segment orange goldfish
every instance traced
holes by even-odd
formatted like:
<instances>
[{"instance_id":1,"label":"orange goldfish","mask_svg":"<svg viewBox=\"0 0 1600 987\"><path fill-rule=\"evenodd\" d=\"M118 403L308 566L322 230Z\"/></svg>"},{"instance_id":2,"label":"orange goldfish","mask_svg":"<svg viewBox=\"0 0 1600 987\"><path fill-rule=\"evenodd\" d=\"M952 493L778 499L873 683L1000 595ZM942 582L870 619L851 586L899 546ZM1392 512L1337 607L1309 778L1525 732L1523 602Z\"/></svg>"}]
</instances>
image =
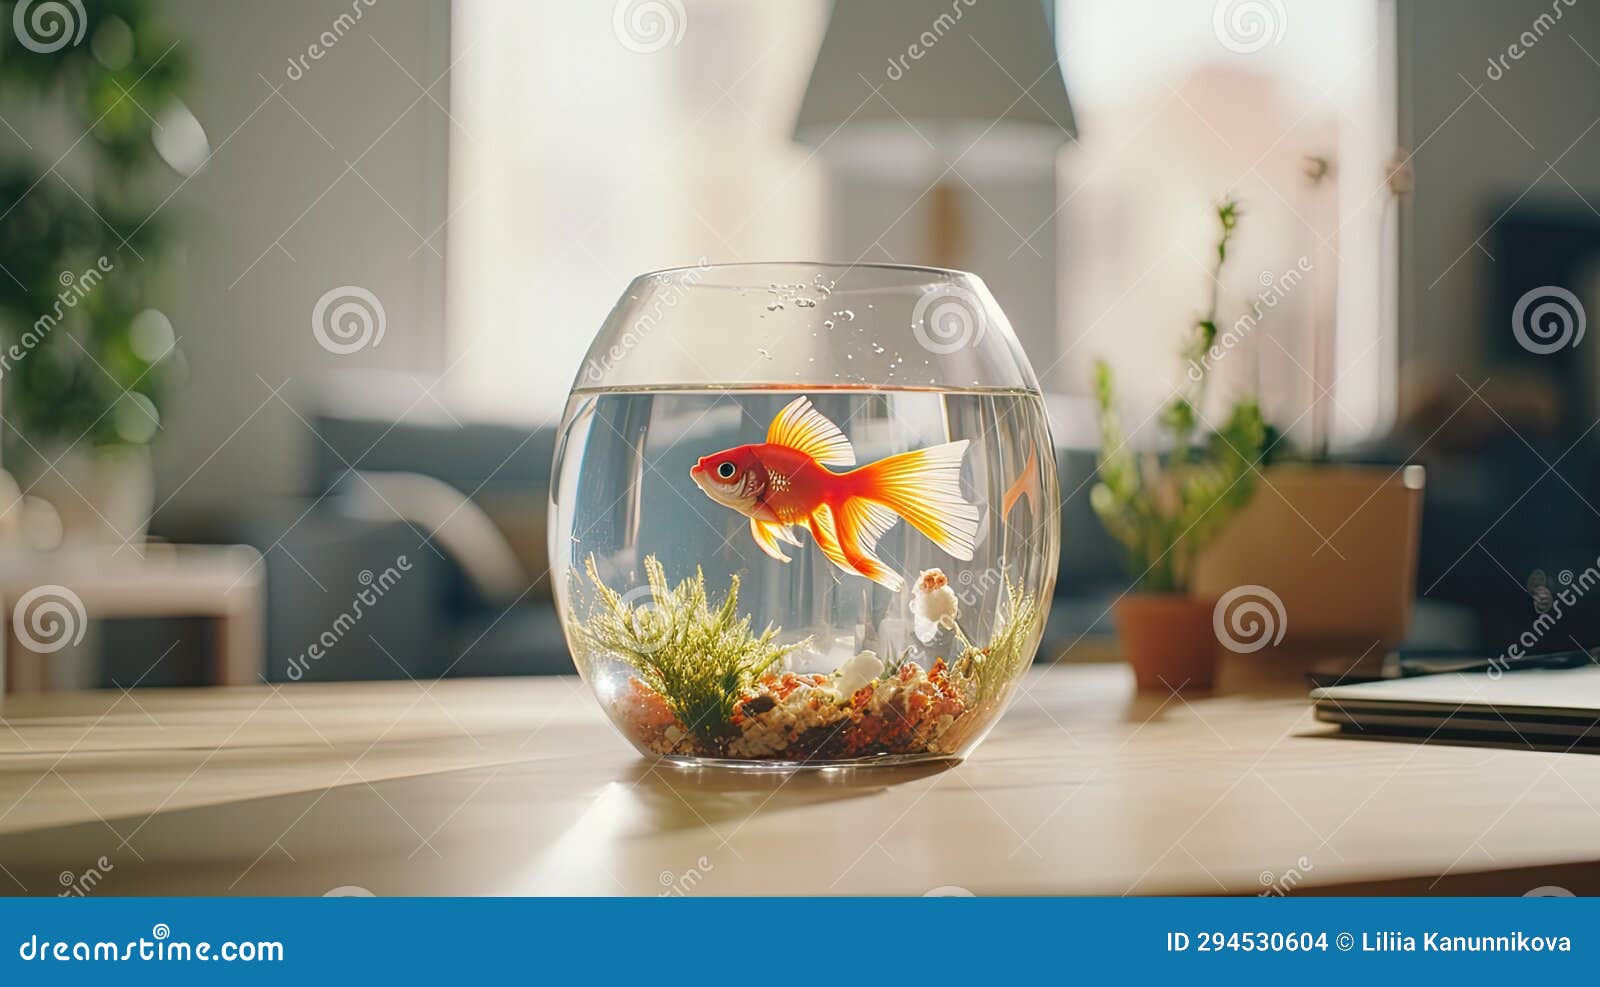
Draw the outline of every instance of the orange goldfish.
<instances>
[{"instance_id":1,"label":"orange goldfish","mask_svg":"<svg viewBox=\"0 0 1600 987\"><path fill-rule=\"evenodd\" d=\"M863 576L895 592L903 588L903 579L874 554L878 540L901 518L956 559L971 561L980 517L978 508L961 497L960 473L968 439L894 455L860 468L838 473L826 467L855 467L854 449L838 427L815 409L807 397L799 397L783 408L770 425L765 442L734 447L699 459L689 476L711 499L748 517L753 538L765 553L782 562L791 561L779 544L802 545L792 528L804 524L826 558L842 570Z\"/></svg>"},{"instance_id":2,"label":"orange goldfish","mask_svg":"<svg viewBox=\"0 0 1600 987\"><path fill-rule=\"evenodd\" d=\"M1032 448L1027 460L1017 478L1002 496L1002 518L1008 518L1013 509L1020 500L1025 498L1028 502L1030 510L1036 515L1039 509L1037 502L1042 495L1039 477L1039 467L1036 448Z\"/></svg>"}]
</instances>

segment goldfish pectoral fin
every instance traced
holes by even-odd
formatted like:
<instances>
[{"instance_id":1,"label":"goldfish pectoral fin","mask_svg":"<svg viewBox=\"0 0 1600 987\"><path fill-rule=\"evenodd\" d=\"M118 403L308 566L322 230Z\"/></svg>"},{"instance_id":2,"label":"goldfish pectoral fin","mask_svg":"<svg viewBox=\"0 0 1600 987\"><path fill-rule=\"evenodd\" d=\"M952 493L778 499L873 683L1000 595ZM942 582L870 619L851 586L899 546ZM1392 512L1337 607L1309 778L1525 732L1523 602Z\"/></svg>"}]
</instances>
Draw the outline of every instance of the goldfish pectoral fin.
<instances>
[{"instance_id":1,"label":"goldfish pectoral fin","mask_svg":"<svg viewBox=\"0 0 1600 987\"><path fill-rule=\"evenodd\" d=\"M792 560L780 548L775 537L775 530L783 530L784 526L771 522L765 522L755 518L750 518L751 533L758 546L765 554L779 561L787 563Z\"/></svg>"},{"instance_id":2,"label":"goldfish pectoral fin","mask_svg":"<svg viewBox=\"0 0 1600 987\"><path fill-rule=\"evenodd\" d=\"M815 409L807 397L802 396L787 404L773 420L766 437L768 443L793 449L810 456L823 465L849 467L857 464L853 448L838 426Z\"/></svg>"},{"instance_id":3,"label":"goldfish pectoral fin","mask_svg":"<svg viewBox=\"0 0 1600 987\"><path fill-rule=\"evenodd\" d=\"M969 561L973 558L981 515L977 506L965 500L961 492L961 465L970 440L961 440L892 456L856 471L858 496L882 505L899 516L957 560Z\"/></svg>"},{"instance_id":4,"label":"goldfish pectoral fin","mask_svg":"<svg viewBox=\"0 0 1600 987\"><path fill-rule=\"evenodd\" d=\"M859 574L846 558L839 542L833 514L828 505L824 504L817 507L809 517L809 527L813 537L825 557L838 568L853 574Z\"/></svg>"}]
</instances>

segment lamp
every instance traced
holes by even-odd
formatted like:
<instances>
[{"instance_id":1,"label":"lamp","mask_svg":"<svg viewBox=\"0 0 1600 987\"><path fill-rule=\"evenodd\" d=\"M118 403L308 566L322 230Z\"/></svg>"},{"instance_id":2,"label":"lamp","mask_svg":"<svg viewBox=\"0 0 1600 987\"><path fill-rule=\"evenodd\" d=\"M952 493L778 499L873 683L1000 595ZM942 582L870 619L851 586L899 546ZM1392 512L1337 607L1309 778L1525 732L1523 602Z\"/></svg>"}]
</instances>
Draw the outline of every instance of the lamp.
<instances>
[{"instance_id":1,"label":"lamp","mask_svg":"<svg viewBox=\"0 0 1600 987\"><path fill-rule=\"evenodd\" d=\"M903 173L932 168L937 177L931 190L924 260L946 267L963 266L967 238L962 179L951 174L952 162L976 175L1010 173L1016 168L1052 170L1056 148L1075 137L1075 122L1055 51L1053 4L1020 0L836 0L799 110L794 135L798 142L828 149L830 160L847 165L869 163L874 173Z\"/></svg>"}]
</instances>

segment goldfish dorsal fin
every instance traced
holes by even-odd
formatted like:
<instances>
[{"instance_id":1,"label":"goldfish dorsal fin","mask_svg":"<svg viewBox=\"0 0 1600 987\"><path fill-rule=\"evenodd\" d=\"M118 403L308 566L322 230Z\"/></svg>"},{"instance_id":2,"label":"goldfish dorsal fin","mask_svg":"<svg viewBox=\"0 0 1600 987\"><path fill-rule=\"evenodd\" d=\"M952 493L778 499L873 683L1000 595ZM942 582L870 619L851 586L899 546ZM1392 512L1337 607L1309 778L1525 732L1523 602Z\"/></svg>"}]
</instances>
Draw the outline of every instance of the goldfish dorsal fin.
<instances>
[{"instance_id":1,"label":"goldfish dorsal fin","mask_svg":"<svg viewBox=\"0 0 1600 987\"><path fill-rule=\"evenodd\" d=\"M805 453L824 465L850 467L856 464L853 448L838 426L815 409L807 397L802 396L787 404L773 420L766 437L768 443L786 447Z\"/></svg>"}]
</instances>

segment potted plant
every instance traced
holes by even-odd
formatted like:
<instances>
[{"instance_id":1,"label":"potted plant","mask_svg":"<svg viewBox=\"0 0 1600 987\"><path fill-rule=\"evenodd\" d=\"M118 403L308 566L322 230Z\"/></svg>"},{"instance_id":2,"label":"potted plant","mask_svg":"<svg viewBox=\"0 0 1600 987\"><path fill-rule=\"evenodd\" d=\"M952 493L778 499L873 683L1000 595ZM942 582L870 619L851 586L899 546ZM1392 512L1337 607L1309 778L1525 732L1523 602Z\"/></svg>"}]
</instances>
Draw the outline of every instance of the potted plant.
<instances>
[{"instance_id":1,"label":"potted plant","mask_svg":"<svg viewBox=\"0 0 1600 987\"><path fill-rule=\"evenodd\" d=\"M1208 307L1191 328L1179 354L1190 370L1158 419L1165 437L1164 452L1130 450L1120 424L1113 374L1104 360L1097 361L1094 374L1101 438L1097 483L1091 491L1091 504L1111 535L1124 546L1133 585L1113 606L1122 652L1132 663L1140 689L1209 689L1214 677L1216 639L1213 630L1213 601L1190 594L1197 555L1253 496L1255 467L1267 444L1268 430L1255 397L1236 401L1218 427L1204 428L1202 418L1210 365L1206 357L1216 341L1220 278L1240 216L1237 202L1227 198L1215 207L1219 227Z\"/></svg>"},{"instance_id":2,"label":"potted plant","mask_svg":"<svg viewBox=\"0 0 1600 987\"><path fill-rule=\"evenodd\" d=\"M209 150L203 130L179 97L189 73L186 59L164 30L151 0L107 0L89 7L58 5L57 19L16 17L17 30L0 33L0 89L26 93L57 112L76 141L60 155L14 142L0 158L0 251L8 276L0 277L0 398L4 407L6 462L28 490L55 505L70 541L141 541L154 499L148 445L161 430L163 402L183 370L171 323L155 305L161 271L173 248L172 207L158 172L190 174L203 164Z\"/></svg>"}]
</instances>

